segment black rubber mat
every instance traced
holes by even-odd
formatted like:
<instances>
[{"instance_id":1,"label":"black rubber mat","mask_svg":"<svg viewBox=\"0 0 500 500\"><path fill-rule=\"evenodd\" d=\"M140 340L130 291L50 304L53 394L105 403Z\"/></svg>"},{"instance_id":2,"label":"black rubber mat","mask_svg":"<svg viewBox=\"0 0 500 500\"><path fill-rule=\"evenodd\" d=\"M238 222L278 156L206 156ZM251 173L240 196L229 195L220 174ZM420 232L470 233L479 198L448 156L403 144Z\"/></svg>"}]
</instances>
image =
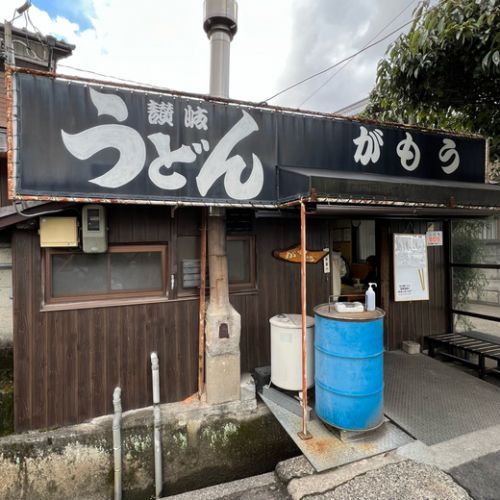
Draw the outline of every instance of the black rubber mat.
<instances>
[{"instance_id":1,"label":"black rubber mat","mask_svg":"<svg viewBox=\"0 0 500 500\"><path fill-rule=\"evenodd\" d=\"M415 438L428 445L432 445L477 430L500 424L500 389L472 375L467 374L452 366L422 354L412 355L397 351L385 352L385 414L398 425Z\"/></svg>"}]
</instances>

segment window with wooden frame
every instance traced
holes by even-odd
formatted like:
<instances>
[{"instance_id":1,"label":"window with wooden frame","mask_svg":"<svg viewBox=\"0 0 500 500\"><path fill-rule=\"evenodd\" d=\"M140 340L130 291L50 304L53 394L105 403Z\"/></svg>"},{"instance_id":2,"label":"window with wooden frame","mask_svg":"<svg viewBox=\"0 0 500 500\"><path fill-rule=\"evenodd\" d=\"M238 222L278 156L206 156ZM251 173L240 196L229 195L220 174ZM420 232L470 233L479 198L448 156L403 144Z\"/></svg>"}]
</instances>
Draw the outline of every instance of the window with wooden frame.
<instances>
[{"instance_id":1,"label":"window with wooden frame","mask_svg":"<svg viewBox=\"0 0 500 500\"><path fill-rule=\"evenodd\" d=\"M139 298L167 297L167 245L151 244L145 245L125 245L109 246L107 253L97 254L84 253L75 250L47 249L45 253L45 303L50 304L58 304L91 301L101 301Z\"/></svg>"},{"instance_id":2,"label":"window with wooden frame","mask_svg":"<svg viewBox=\"0 0 500 500\"><path fill-rule=\"evenodd\" d=\"M253 290L256 286L255 269L255 235L228 235L226 247L227 253L229 286L230 292L249 290ZM178 293L179 296L190 296L198 294L200 283L200 241L199 237L180 237L177 239L178 267L180 274L180 279ZM209 285L208 270L207 272L207 288ZM207 269L208 267L208 256L207 258Z\"/></svg>"},{"instance_id":3,"label":"window with wooden frame","mask_svg":"<svg viewBox=\"0 0 500 500\"><path fill-rule=\"evenodd\" d=\"M227 237L228 278L230 291L252 289L256 287L255 274L255 237L252 235L232 235Z\"/></svg>"}]
</instances>

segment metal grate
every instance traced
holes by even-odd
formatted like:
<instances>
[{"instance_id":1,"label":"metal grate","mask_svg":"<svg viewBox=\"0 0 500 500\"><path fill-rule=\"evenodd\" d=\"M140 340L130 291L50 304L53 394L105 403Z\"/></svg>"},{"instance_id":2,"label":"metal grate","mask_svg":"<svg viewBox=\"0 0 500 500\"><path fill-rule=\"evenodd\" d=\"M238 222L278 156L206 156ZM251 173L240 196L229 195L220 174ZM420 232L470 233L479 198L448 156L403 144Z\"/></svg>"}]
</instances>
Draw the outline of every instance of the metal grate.
<instances>
[{"instance_id":1,"label":"metal grate","mask_svg":"<svg viewBox=\"0 0 500 500\"><path fill-rule=\"evenodd\" d=\"M410 434L428 445L432 445L477 430L500 424L500 389L453 367L424 355L410 355L400 352L389 352L384 354L385 360L385 414Z\"/></svg>"}]
</instances>

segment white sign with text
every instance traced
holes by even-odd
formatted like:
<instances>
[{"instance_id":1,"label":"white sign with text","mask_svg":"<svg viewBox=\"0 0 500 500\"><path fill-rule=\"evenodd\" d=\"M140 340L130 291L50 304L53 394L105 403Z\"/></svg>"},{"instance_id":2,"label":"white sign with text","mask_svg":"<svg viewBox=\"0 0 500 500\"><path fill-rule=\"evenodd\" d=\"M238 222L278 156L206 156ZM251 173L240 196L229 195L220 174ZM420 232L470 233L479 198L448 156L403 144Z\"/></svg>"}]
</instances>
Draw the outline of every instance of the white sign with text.
<instances>
[{"instance_id":1,"label":"white sign with text","mask_svg":"<svg viewBox=\"0 0 500 500\"><path fill-rule=\"evenodd\" d=\"M394 234L393 247L394 261L394 301L408 301L429 300L429 286L428 267L426 235L420 234Z\"/></svg>"}]
</instances>

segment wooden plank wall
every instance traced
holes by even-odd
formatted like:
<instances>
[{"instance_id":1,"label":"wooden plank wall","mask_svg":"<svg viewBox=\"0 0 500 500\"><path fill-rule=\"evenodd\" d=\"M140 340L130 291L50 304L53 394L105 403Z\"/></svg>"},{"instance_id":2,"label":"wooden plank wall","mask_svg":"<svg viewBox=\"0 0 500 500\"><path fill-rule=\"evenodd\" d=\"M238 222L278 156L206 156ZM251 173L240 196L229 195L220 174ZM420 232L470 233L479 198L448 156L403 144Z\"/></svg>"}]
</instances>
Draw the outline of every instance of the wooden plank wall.
<instances>
[{"instance_id":1,"label":"wooden plank wall","mask_svg":"<svg viewBox=\"0 0 500 500\"><path fill-rule=\"evenodd\" d=\"M381 307L386 311L385 326L385 349L400 349L403 340L413 340L423 344L424 336L432 334L444 333L448 332L449 311L448 307L447 250L446 243L442 246L428 247L429 289L430 301L394 302L393 283L393 233L402 233L425 234L428 222L424 221L417 221L401 220L397 221L381 221L377 222L378 252L380 256L380 279ZM443 230L443 224L439 222L435 224L435 230Z\"/></svg>"},{"instance_id":2,"label":"wooden plank wall","mask_svg":"<svg viewBox=\"0 0 500 500\"><path fill-rule=\"evenodd\" d=\"M15 396L15 430L35 429L80 422L94 416L110 413L113 387L121 385L125 409L147 406L151 401L150 351L157 350L160 360L162 401L174 401L184 399L196 390L197 327L198 301L182 302L179 308L173 303L151 304L52 312L40 312L42 297L41 268L41 255L38 236L35 231L16 230L13 242ZM109 237L111 243L170 242L170 210L166 208L152 209L145 207L110 207L108 211L110 232Z\"/></svg>"},{"instance_id":3,"label":"wooden plank wall","mask_svg":"<svg viewBox=\"0 0 500 500\"><path fill-rule=\"evenodd\" d=\"M160 360L162 402L180 401L197 390L198 299L164 303L52 312L39 312L42 300L41 257L38 234L32 230L16 230L13 239L13 261L15 341L15 427L19 431L77 423L112 411L112 392L116 385L121 385L124 410L151 405L151 391L149 354L153 349L158 352ZM299 219L257 220L257 268L258 290L248 294L232 294L232 303L242 316L241 363L243 371L270 363L269 325L268 318L280 312L300 312L300 266L275 260L271 255L272 250L290 246L300 240ZM111 206L107 208L110 243L169 242L171 263L176 262L171 225L170 209L158 207L123 207ZM308 293L310 309L327 296L327 282L322 274L320 265L308 266L310 287ZM321 248L328 242L327 225L315 221L310 228L310 247ZM189 218L181 220L184 233ZM175 218L181 218L183 211L178 210Z\"/></svg>"},{"instance_id":4,"label":"wooden plank wall","mask_svg":"<svg viewBox=\"0 0 500 500\"><path fill-rule=\"evenodd\" d=\"M162 303L54 312L39 312L42 300L41 259L38 235L34 230L16 230L13 239L13 264L15 340L15 423L17 431L77 423L112 411L112 391L117 384L122 387L124 409L138 408L151 404L150 352L156 349L160 358L162 402L180 401L197 390L198 300L194 299ZM299 218L269 219L255 220L257 289L251 292L232 294L231 302L241 315L241 362L242 372L270 363L269 318L278 313L300 311L300 266L276 260L271 255L273 250L289 247L300 242ZM387 349L399 348L402 340L409 339L420 341L424 335L447 331L445 247L429 247L429 269L431 300L427 302L395 303L392 299L392 233L409 231L407 222L383 221L378 223L378 244L381 257L381 305L386 311L385 344ZM197 217L193 211L178 210L174 220L168 208L109 206L108 210L110 243L169 242L170 272L175 272L175 224L181 225L183 234L198 231ZM312 314L313 307L328 300L330 284L319 265L308 265L308 313ZM329 245L332 228L328 219L310 219L308 223L308 248L319 249ZM411 222L411 231L425 233L426 223Z\"/></svg>"},{"instance_id":5,"label":"wooden plank wall","mask_svg":"<svg viewBox=\"0 0 500 500\"><path fill-rule=\"evenodd\" d=\"M11 205L11 201L8 198L8 182L7 161L7 157L0 157L0 207L5 206Z\"/></svg>"},{"instance_id":6,"label":"wooden plank wall","mask_svg":"<svg viewBox=\"0 0 500 500\"><path fill-rule=\"evenodd\" d=\"M257 272L258 292L251 295L233 295L231 301L242 316L242 334L241 343L242 371L248 371L256 367L270 364L270 341L269 318L280 313L300 313L300 265L285 262L272 258L272 250L281 249L300 243L300 219L295 219L257 219L256 224ZM313 315L313 307L328 300L329 286L321 264L307 265L307 314ZM329 225L327 220L310 220L308 224L307 247L313 249L321 249L329 245Z\"/></svg>"}]
</instances>

